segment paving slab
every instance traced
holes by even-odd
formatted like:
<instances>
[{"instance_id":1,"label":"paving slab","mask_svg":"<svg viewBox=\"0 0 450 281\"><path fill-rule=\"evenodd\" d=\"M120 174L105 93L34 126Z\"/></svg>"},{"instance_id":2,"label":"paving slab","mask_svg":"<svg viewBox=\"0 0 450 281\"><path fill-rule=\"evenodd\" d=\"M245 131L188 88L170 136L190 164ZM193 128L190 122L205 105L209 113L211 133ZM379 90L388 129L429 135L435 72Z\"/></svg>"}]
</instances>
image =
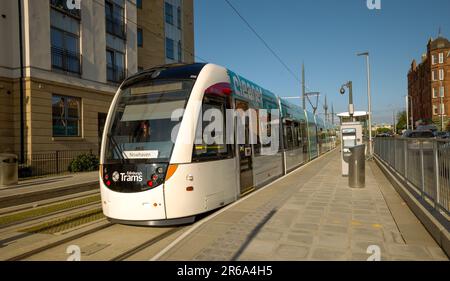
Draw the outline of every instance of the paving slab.
<instances>
[{"instance_id":1,"label":"paving slab","mask_svg":"<svg viewBox=\"0 0 450 281\"><path fill-rule=\"evenodd\" d=\"M448 260L448 258L419 221L403 202L395 190L376 165L369 162L366 166L366 188L354 189L348 187L348 178L340 176L341 168L340 153L335 150L294 171L288 175L214 215L209 220L192 225L192 231L185 237L181 238L158 255L158 260L217 260L221 261L240 260L333 260L366 261L374 252L368 253L368 247L375 245L380 250L381 260Z\"/></svg>"}]
</instances>

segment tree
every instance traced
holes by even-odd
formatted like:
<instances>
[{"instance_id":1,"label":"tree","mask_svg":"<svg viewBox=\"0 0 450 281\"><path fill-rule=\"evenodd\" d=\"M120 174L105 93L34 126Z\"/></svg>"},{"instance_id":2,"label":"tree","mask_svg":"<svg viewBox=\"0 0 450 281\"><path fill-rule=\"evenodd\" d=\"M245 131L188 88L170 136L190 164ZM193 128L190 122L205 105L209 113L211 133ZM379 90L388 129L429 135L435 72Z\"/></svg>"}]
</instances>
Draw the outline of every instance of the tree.
<instances>
[{"instance_id":1,"label":"tree","mask_svg":"<svg viewBox=\"0 0 450 281\"><path fill-rule=\"evenodd\" d=\"M401 132L402 130L406 129L407 122L405 121L407 120L406 111L402 111L397 114L397 119L398 121L396 125L396 130L397 132Z\"/></svg>"}]
</instances>

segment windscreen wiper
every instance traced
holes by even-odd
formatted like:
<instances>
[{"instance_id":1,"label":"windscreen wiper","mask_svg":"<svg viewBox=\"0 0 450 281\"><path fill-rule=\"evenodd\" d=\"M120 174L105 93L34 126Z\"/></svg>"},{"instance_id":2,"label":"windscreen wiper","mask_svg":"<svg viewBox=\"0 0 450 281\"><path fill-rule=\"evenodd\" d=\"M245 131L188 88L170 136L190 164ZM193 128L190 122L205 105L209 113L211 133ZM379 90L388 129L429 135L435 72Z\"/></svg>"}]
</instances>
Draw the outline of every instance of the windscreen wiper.
<instances>
[{"instance_id":1,"label":"windscreen wiper","mask_svg":"<svg viewBox=\"0 0 450 281\"><path fill-rule=\"evenodd\" d=\"M120 159L122 164L124 164L125 160L124 156L123 151L117 143L113 135L109 134L107 134L109 140L113 143L114 147L114 149L119 156L119 160Z\"/></svg>"}]
</instances>

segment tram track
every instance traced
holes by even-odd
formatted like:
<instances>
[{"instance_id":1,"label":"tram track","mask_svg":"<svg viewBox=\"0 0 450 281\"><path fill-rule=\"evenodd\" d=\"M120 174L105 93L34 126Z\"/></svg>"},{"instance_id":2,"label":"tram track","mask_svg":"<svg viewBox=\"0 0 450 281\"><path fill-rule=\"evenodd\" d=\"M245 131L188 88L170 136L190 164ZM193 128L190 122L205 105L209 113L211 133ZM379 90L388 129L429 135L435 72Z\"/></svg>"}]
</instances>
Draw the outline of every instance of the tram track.
<instances>
[{"instance_id":1,"label":"tram track","mask_svg":"<svg viewBox=\"0 0 450 281\"><path fill-rule=\"evenodd\" d=\"M0 218L4 216L10 215L16 213L34 209L48 206L56 204L67 201L75 200L101 194L98 190L92 190L56 197L52 197L45 199L24 204L11 207L0 208Z\"/></svg>"},{"instance_id":2,"label":"tram track","mask_svg":"<svg viewBox=\"0 0 450 281\"><path fill-rule=\"evenodd\" d=\"M43 215L34 217L27 218L22 220L16 221L6 224L0 225L0 233L14 229L26 227L28 223L33 224L37 224L32 222L42 223L47 220L51 220L56 219L59 217L76 213L76 211L92 208L93 209L96 207L101 207L101 203L95 202L91 203L62 210Z\"/></svg>"},{"instance_id":3,"label":"tram track","mask_svg":"<svg viewBox=\"0 0 450 281\"><path fill-rule=\"evenodd\" d=\"M93 195L84 195L74 198L73 198L34 208L30 208L14 212L7 213L0 216L0 229L1 233L15 228L22 227L28 223L34 224L32 222L40 223L45 222L46 218L50 220L76 213L77 210L86 210L92 207L101 207L100 194L95 194Z\"/></svg>"},{"instance_id":4,"label":"tram track","mask_svg":"<svg viewBox=\"0 0 450 281\"><path fill-rule=\"evenodd\" d=\"M174 227L176 228L172 228L165 232L156 236L125 252L109 260L110 261L124 261L129 258L135 255L152 246L166 238L182 230L184 228L182 227Z\"/></svg>"},{"instance_id":5,"label":"tram track","mask_svg":"<svg viewBox=\"0 0 450 281\"><path fill-rule=\"evenodd\" d=\"M46 189L37 191L18 194L9 195L0 197L0 208L7 208L20 205L27 204L43 200L51 199L60 197L94 190L98 189L98 182L96 181L91 183L85 183L77 184L50 189Z\"/></svg>"},{"instance_id":6,"label":"tram track","mask_svg":"<svg viewBox=\"0 0 450 281\"><path fill-rule=\"evenodd\" d=\"M86 230L70 236L62 239L40 247L34 249L21 254L19 254L10 258L6 259L6 261L16 261L23 260L36 255L67 243L83 237L97 232L110 227L115 224L109 222L105 220L106 221L102 224L93 228Z\"/></svg>"}]
</instances>

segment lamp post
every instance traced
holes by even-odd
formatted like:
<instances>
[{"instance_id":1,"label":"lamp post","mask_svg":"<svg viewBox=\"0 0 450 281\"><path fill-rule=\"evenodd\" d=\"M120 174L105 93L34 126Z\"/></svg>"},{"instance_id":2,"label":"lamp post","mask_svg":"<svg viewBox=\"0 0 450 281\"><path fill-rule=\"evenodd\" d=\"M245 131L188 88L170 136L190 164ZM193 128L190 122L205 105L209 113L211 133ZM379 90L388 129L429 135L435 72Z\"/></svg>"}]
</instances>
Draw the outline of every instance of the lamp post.
<instances>
[{"instance_id":1,"label":"lamp post","mask_svg":"<svg viewBox=\"0 0 450 281\"><path fill-rule=\"evenodd\" d=\"M349 90L349 103L348 107L350 118L351 116L352 121L354 121L353 114L354 116L354 106L353 102L352 85L352 81L348 81L348 82L342 85L340 90L340 94L343 95L345 94L345 88L343 87L347 87Z\"/></svg>"},{"instance_id":2,"label":"lamp post","mask_svg":"<svg viewBox=\"0 0 450 281\"><path fill-rule=\"evenodd\" d=\"M369 52L364 52L362 53L358 53L357 56L365 56L366 58L367 78L367 84L368 104L368 113L369 141L369 152L371 158L373 154L372 137L372 118L371 101L371 97L370 78L370 67Z\"/></svg>"}]
</instances>

